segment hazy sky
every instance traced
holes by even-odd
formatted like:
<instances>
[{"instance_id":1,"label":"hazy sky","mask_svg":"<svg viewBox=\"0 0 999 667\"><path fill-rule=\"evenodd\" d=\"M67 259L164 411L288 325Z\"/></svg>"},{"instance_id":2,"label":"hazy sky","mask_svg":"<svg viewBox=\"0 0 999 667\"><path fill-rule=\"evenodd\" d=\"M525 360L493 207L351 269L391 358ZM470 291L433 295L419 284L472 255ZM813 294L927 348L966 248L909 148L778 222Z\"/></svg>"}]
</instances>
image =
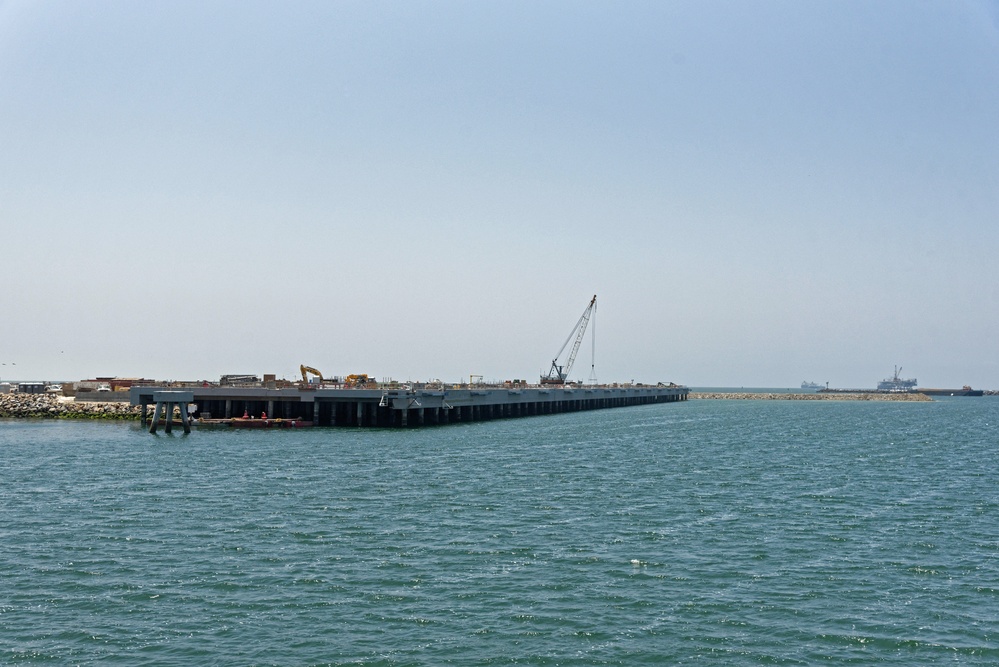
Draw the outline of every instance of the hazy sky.
<instances>
[{"instance_id":1,"label":"hazy sky","mask_svg":"<svg viewBox=\"0 0 999 667\"><path fill-rule=\"evenodd\" d=\"M303 362L331 375L359 372L399 379L538 378L594 294L598 294L595 371L600 381L675 381L694 386L794 386L806 379L842 387L870 387L899 365L923 386L999 388L999 2L980 0L669 2L372 2L0 2L0 379L75 379L103 375L198 379L245 372L293 377ZM587 337L571 376L588 377L592 350Z\"/></svg>"}]
</instances>

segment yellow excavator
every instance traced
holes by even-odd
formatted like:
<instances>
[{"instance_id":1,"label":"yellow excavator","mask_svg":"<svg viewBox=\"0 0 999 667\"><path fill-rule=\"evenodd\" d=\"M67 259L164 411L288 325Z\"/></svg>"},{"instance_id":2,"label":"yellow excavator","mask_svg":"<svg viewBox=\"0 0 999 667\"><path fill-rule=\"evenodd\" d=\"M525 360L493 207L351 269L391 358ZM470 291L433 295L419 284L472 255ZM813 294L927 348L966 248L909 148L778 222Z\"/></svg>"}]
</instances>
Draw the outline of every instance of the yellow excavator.
<instances>
[{"instance_id":1,"label":"yellow excavator","mask_svg":"<svg viewBox=\"0 0 999 667\"><path fill-rule=\"evenodd\" d=\"M308 384L308 374L310 373L318 377L320 385L324 380L323 376L318 370L314 368L309 366L301 365L300 368L302 379L304 383Z\"/></svg>"}]
</instances>

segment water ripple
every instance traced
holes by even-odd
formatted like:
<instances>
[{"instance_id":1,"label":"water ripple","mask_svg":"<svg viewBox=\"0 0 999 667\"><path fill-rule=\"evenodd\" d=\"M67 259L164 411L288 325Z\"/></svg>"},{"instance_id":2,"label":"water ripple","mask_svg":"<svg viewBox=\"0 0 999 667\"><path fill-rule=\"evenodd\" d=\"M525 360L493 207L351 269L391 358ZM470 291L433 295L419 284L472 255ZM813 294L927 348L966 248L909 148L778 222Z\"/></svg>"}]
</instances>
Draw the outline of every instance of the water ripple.
<instances>
[{"instance_id":1,"label":"water ripple","mask_svg":"<svg viewBox=\"0 0 999 667\"><path fill-rule=\"evenodd\" d=\"M329 430L259 433L217 431L154 437L129 424L0 422L0 539L0 663L178 665L193 663L383 665L599 665L685 664L714 660L726 665L999 663L999 498L994 450L997 400L986 398L903 404L707 401L403 431Z\"/></svg>"}]
</instances>

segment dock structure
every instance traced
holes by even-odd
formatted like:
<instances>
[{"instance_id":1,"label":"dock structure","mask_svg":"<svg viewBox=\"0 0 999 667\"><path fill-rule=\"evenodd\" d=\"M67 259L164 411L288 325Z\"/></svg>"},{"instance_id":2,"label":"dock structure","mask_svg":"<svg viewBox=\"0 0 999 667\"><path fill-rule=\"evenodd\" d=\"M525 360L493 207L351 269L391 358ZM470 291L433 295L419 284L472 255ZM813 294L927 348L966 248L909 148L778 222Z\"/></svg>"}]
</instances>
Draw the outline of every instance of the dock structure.
<instances>
[{"instance_id":1,"label":"dock structure","mask_svg":"<svg viewBox=\"0 0 999 667\"><path fill-rule=\"evenodd\" d=\"M439 425L660 403L686 401L689 393L687 386L667 385L592 386L488 387L463 386L459 388L304 388L226 387L222 386L184 387L195 407L194 414L203 422L229 422L236 426L243 419L268 420L270 425L298 425L400 428L428 425ZM147 425L147 407L157 402L157 394L172 387L133 386L130 391L130 404L142 407L142 424Z\"/></svg>"}]
</instances>

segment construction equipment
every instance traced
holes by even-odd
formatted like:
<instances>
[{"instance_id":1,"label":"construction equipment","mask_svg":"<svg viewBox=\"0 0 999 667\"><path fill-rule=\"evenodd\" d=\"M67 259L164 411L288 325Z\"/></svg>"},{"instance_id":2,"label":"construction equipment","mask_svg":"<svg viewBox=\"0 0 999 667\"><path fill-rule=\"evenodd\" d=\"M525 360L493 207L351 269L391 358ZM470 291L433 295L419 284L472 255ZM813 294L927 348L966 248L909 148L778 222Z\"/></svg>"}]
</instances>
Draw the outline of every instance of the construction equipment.
<instances>
[{"instance_id":1,"label":"construction equipment","mask_svg":"<svg viewBox=\"0 0 999 667\"><path fill-rule=\"evenodd\" d=\"M564 385L571 370L589 321L596 308L596 296L595 294L558 352L547 375L542 375L539 382L543 385ZM567 359L564 364L558 364L559 359L569 343L572 339L575 339Z\"/></svg>"},{"instance_id":2,"label":"construction equipment","mask_svg":"<svg viewBox=\"0 0 999 667\"><path fill-rule=\"evenodd\" d=\"M309 366L301 365L300 368L301 373L303 382L307 384L309 383L308 374L312 373L310 374L317 376L320 384L325 380L319 370Z\"/></svg>"},{"instance_id":3,"label":"construction equipment","mask_svg":"<svg viewBox=\"0 0 999 667\"><path fill-rule=\"evenodd\" d=\"M345 384L350 387L359 387L368 384L371 380L367 374L350 374L345 379Z\"/></svg>"}]
</instances>

